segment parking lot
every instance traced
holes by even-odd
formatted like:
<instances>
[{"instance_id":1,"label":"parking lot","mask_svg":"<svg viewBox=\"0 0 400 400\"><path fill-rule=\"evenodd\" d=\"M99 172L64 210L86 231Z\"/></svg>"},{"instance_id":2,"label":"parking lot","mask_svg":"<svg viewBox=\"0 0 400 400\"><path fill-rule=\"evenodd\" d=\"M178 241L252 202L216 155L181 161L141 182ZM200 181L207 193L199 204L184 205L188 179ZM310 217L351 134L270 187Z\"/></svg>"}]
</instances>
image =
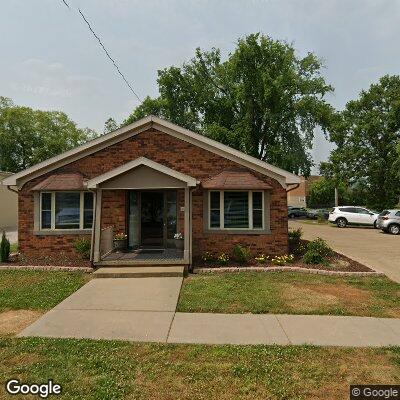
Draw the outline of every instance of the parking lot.
<instances>
[{"instance_id":1,"label":"parking lot","mask_svg":"<svg viewBox=\"0 0 400 400\"><path fill-rule=\"evenodd\" d=\"M382 231L376 229L363 227L348 227L342 229L330 224L312 224L297 220L289 222L289 227L294 228L302 227L303 233L303 237L307 240L311 240L320 237L326 240L333 249L380 272L382 272L395 281L400 282L400 237L383 233Z\"/></svg>"}]
</instances>

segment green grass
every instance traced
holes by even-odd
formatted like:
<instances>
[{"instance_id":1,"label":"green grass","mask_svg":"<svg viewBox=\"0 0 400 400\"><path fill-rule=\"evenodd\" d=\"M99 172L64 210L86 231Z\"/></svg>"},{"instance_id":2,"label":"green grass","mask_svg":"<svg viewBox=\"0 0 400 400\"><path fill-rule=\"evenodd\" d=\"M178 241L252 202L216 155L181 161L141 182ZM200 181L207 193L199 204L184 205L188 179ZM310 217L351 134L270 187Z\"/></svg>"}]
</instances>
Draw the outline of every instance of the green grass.
<instances>
[{"instance_id":1,"label":"green grass","mask_svg":"<svg viewBox=\"0 0 400 400\"><path fill-rule=\"evenodd\" d=\"M347 278L285 272L267 273L244 273L195 275L185 279L181 292L177 311L186 312L253 313L323 314L336 315L351 315L385 317L400 317L400 285L384 277L351 277Z\"/></svg>"},{"instance_id":2,"label":"green grass","mask_svg":"<svg viewBox=\"0 0 400 400\"><path fill-rule=\"evenodd\" d=\"M23 309L30 310L49 310L78 289L89 280L89 275L79 272L67 272L12 270L0 271L0 312L8 309L13 310Z\"/></svg>"},{"instance_id":3,"label":"green grass","mask_svg":"<svg viewBox=\"0 0 400 400\"><path fill-rule=\"evenodd\" d=\"M349 384L354 383L394 384L400 380L400 348L374 349L353 349L301 346L215 346L193 345L135 344L124 342L33 338L29 339L0 339L0 382L16 377L26 382L45 382L50 378L63 387L62 399L99 399L103 400L138 399L174 400L179 399L310 399L328 399L348 398ZM0 385L0 397L5 398L4 385Z\"/></svg>"}]
</instances>

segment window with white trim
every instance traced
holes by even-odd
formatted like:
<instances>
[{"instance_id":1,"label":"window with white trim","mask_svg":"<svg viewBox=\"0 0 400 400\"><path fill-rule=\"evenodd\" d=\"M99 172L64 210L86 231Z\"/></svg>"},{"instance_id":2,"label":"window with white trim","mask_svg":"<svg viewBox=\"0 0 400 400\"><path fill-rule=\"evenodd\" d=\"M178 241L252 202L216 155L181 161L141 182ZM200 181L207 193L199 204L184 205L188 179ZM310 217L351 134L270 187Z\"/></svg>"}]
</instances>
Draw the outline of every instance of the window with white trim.
<instances>
[{"instance_id":1,"label":"window with white trim","mask_svg":"<svg viewBox=\"0 0 400 400\"><path fill-rule=\"evenodd\" d=\"M93 192L63 192L42 192L40 195L40 230L72 230L91 229L93 225Z\"/></svg>"},{"instance_id":2,"label":"window with white trim","mask_svg":"<svg viewBox=\"0 0 400 400\"><path fill-rule=\"evenodd\" d=\"M255 230L264 228L264 192L260 191L241 191L209 191L208 211L208 225L209 229L222 229Z\"/></svg>"}]
</instances>

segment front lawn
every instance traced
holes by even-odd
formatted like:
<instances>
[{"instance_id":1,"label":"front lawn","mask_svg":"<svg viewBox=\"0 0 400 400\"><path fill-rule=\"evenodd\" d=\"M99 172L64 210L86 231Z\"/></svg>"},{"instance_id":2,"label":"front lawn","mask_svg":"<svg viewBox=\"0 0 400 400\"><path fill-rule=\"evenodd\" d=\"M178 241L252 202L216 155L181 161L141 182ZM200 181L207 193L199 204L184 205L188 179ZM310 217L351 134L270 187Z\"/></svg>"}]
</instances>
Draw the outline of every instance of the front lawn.
<instances>
[{"instance_id":1,"label":"front lawn","mask_svg":"<svg viewBox=\"0 0 400 400\"><path fill-rule=\"evenodd\" d=\"M236 273L193 275L185 279L181 292L177 311L184 312L245 313L314 314L345 315L384 317L400 317L400 284L394 282L385 277L337 277L285 272L255 273Z\"/></svg>"},{"instance_id":2,"label":"front lawn","mask_svg":"<svg viewBox=\"0 0 400 400\"><path fill-rule=\"evenodd\" d=\"M350 384L370 383L377 384L394 384L400 381L400 348L376 349L357 348L353 349L301 346L215 346L193 345L137 344L126 342L31 338L33 339L0 339L0 382L17 377L25 382L43 383L51 379L63 387L63 399L100 399L104 400L135 399L173 400L178 399L217 399L221 400L242 399L317 399L331 400L348 398ZM5 389L3 383L0 387L0 398L6 398Z\"/></svg>"},{"instance_id":3,"label":"front lawn","mask_svg":"<svg viewBox=\"0 0 400 400\"><path fill-rule=\"evenodd\" d=\"M77 290L87 282L91 275L78 272L50 271L5 270L0 272L0 312L7 310L37 310L46 311L50 309Z\"/></svg>"}]
</instances>

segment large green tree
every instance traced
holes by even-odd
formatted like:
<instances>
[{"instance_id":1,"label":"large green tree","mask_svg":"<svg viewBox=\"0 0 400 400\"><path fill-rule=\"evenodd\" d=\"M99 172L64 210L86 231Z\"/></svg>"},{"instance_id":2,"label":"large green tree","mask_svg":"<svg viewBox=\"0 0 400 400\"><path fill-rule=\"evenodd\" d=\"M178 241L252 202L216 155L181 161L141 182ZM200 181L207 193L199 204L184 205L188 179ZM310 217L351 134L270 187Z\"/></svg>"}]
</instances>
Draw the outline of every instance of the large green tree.
<instances>
[{"instance_id":1,"label":"large green tree","mask_svg":"<svg viewBox=\"0 0 400 400\"><path fill-rule=\"evenodd\" d=\"M233 53L223 61L219 50L214 48L210 52L197 49L193 59L179 67L175 66L158 71L158 84L160 96L154 99L148 97L128 118L124 123L130 123L148 114L153 114L164 117L180 125L208 136L236 148L262 160L269 162L295 173L309 174L313 162L310 153L315 128L320 127L325 130L330 120L331 108L324 99L325 95L333 90L325 81L321 74L322 62L312 53L300 58L291 44L258 34L253 34L239 40Z\"/></svg>"},{"instance_id":2,"label":"large green tree","mask_svg":"<svg viewBox=\"0 0 400 400\"><path fill-rule=\"evenodd\" d=\"M326 176L330 176L339 181L344 181L353 184L361 181L365 191L365 203L371 207L378 209L392 207L397 204L400 193L398 170L395 163L397 157L396 146L400 138L400 76L383 76L377 84L372 84L368 91L362 91L358 99L348 102L344 110L336 114L332 121L330 131L330 140L336 144L336 149L332 151L329 163L322 165Z\"/></svg>"},{"instance_id":3,"label":"large green tree","mask_svg":"<svg viewBox=\"0 0 400 400\"><path fill-rule=\"evenodd\" d=\"M34 110L28 107L15 106L10 99L4 97L0 97L0 170L17 172L77 146L96 136L95 132L89 129L79 129L73 121L71 121L65 113L56 111L46 111Z\"/></svg>"}]
</instances>

